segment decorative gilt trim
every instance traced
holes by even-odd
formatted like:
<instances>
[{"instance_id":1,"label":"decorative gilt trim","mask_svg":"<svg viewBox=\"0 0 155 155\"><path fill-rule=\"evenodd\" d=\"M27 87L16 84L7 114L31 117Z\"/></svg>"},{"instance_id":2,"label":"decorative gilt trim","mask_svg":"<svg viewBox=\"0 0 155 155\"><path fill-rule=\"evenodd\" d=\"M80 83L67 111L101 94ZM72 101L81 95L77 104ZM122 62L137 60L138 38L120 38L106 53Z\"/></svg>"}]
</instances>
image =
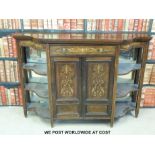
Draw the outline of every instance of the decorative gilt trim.
<instances>
[{"instance_id":1,"label":"decorative gilt trim","mask_svg":"<svg viewBox=\"0 0 155 155\"><path fill-rule=\"evenodd\" d=\"M91 46L52 46L50 50L51 51L51 55L70 55L74 54L74 55L78 54L76 55L91 54L105 54L103 53L114 54L115 52L115 47L113 46L95 46L97 47Z\"/></svg>"},{"instance_id":2,"label":"decorative gilt trim","mask_svg":"<svg viewBox=\"0 0 155 155\"><path fill-rule=\"evenodd\" d=\"M46 46L44 44L40 44L32 41L20 41L19 44L21 46L31 47L37 50L45 50Z\"/></svg>"},{"instance_id":3,"label":"decorative gilt trim","mask_svg":"<svg viewBox=\"0 0 155 155\"><path fill-rule=\"evenodd\" d=\"M121 45L120 49L123 50L129 50L136 47L143 47L144 45L144 43L140 42L131 42L133 43L129 43L125 45Z\"/></svg>"}]
</instances>

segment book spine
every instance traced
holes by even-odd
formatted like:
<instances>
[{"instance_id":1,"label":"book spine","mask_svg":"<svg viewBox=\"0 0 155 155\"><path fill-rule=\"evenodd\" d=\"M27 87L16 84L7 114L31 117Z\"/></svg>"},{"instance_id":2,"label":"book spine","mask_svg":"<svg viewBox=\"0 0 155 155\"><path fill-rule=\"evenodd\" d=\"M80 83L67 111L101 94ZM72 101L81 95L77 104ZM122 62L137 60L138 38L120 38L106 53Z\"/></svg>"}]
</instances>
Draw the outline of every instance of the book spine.
<instances>
[{"instance_id":1,"label":"book spine","mask_svg":"<svg viewBox=\"0 0 155 155\"><path fill-rule=\"evenodd\" d=\"M30 19L24 19L23 21L24 25L24 29L31 29L31 26Z\"/></svg>"},{"instance_id":2,"label":"book spine","mask_svg":"<svg viewBox=\"0 0 155 155\"><path fill-rule=\"evenodd\" d=\"M19 96L18 92L18 88L14 88L15 94L15 101L16 105L20 105Z\"/></svg>"},{"instance_id":3,"label":"book spine","mask_svg":"<svg viewBox=\"0 0 155 155\"><path fill-rule=\"evenodd\" d=\"M125 22L124 31L128 31L129 25L129 19L126 19Z\"/></svg>"},{"instance_id":4,"label":"book spine","mask_svg":"<svg viewBox=\"0 0 155 155\"><path fill-rule=\"evenodd\" d=\"M138 28L138 32L141 32L142 30L143 23L143 19L139 19Z\"/></svg>"},{"instance_id":5,"label":"book spine","mask_svg":"<svg viewBox=\"0 0 155 155\"><path fill-rule=\"evenodd\" d=\"M11 82L10 69L10 61L5 61L5 66L6 74L6 78L7 80L5 81L10 82Z\"/></svg>"},{"instance_id":6,"label":"book spine","mask_svg":"<svg viewBox=\"0 0 155 155\"><path fill-rule=\"evenodd\" d=\"M11 105L11 96L10 89L6 89L5 87L6 100L6 104L9 105Z\"/></svg>"},{"instance_id":7,"label":"book spine","mask_svg":"<svg viewBox=\"0 0 155 155\"><path fill-rule=\"evenodd\" d=\"M109 19L105 19L105 31L109 31Z\"/></svg>"},{"instance_id":8,"label":"book spine","mask_svg":"<svg viewBox=\"0 0 155 155\"><path fill-rule=\"evenodd\" d=\"M44 26L43 19L38 19L38 29L44 29Z\"/></svg>"},{"instance_id":9,"label":"book spine","mask_svg":"<svg viewBox=\"0 0 155 155\"><path fill-rule=\"evenodd\" d=\"M118 27L117 31L122 31L123 29L123 19L118 19Z\"/></svg>"},{"instance_id":10,"label":"book spine","mask_svg":"<svg viewBox=\"0 0 155 155\"><path fill-rule=\"evenodd\" d=\"M38 29L38 20L36 19L31 19L30 21L31 25L31 29Z\"/></svg>"},{"instance_id":11,"label":"book spine","mask_svg":"<svg viewBox=\"0 0 155 155\"><path fill-rule=\"evenodd\" d=\"M115 19L114 31L117 31L118 27L118 19Z\"/></svg>"},{"instance_id":12,"label":"book spine","mask_svg":"<svg viewBox=\"0 0 155 155\"><path fill-rule=\"evenodd\" d=\"M3 40L4 39L0 38L0 56L3 57L5 56L4 51L3 44Z\"/></svg>"},{"instance_id":13,"label":"book spine","mask_svg":"<svg viewBox=\"0 0 155 155\"><path fill-rule=\"evenodd\" d=\"M70 27L71 25L71 30L76 30L77 28L77 20L75 19L71 19L71 23Z\"/></svg>"},{"instance_id":14,"label":"book spine","mask_svg":"<svg viewBox=\"0 0 155 155\"><path fill-rule=\"evenodd\" d=\"M3 19L0 19L0 29L4 29L4 24Z\"/></svg>"},{"instance_id":15,"label":"book spine","mask_svg":"<svg viewBox=\"0 0 155 155\"><path fill-rule=\"evenodd\" d=\"M52 27L55 31L56 29L57 31L58 27L57 19L52 19Z\"/></svg>"},{"instance_id":16,"label":"book spine","mask_svg":"<svg viewBox=\"0 0 155 155\"><path fill-rule=\"evenodd\" d=\"M64 19L63 22L63 29L66 30L70 30L70 19Z\"/></svg>"},{"instance_id":17,"label":"book spine","mask_svg":"<svg viewBox=\"0 0 155 155\"><path fill-rule=\"evenodd\" d=\"M4 61L0 61L0 82L5 82L6 78L5 70L4 65Z\"/></svg>"},{"instance_id":18,"label":"book spine","mask_svg":"<svg viewBox=\"0 0 155 155\"><path fill-rule=\"evenodd\" d=\"M12 39L12 44L13 56L16 57L17 57L17 52L16 41L13 37Z\"/></svg>"},{"instance_id":19,"label":"book spine","mask_svg":"<svg viewBox=\"0 0 155 155\"><path fill-rule=\"evenodd\" d=\"M92 26L92 20L91 19L87 19L87 31L91 31L92 29L91 30Z\"/></svg>"},{"instance_id":20,"label":"book spine","mask_svg":"<svg viewBox=\"0 0 155 155\"><path fill-rule=\"evenodd\" d=\"M7 100L5 91L5 87L1 86L0 85L1 90L0 88L1 91L1 95L2 105L6 105L7 104Z\"/></svg>"},{"instance_id":21,"label":"book spine","mask_svg":"<svg viewBox=\"0 0 155 155\"><path fill-rule=\"evenodd\" d=\"M7 37L3 37L3 43L4 55L5 57L9 57L9 55L8 42Z\"/></svg>"},{"instance_id":22,"label":"book spine","mask_svg":"<svg viewBox=\"0 0 155 155\"><path fill-rule=\"evenodd\" d=\"M138 31L138 27L139 21L138 19L134 19L134 26L133 30L136 31Z\"/></svg>"},{"instance_id":23,"label":"book spine","mask_svg":"<svg viewBox=\"0 0 155 155\"><path fill-rule=\"evenodd\" d=\"M12 22L12 20L11 19L7 19L8 30L9 29L13 29Z\"/></svg>"},{"instance_id":24,"label":"book spine","mask_svg":"<svg viewBox=\"0 0 155 155\"><path fill-rule=\"evenodd\" d=\"M84 28L84 20L82 19L77 19L77 30L83 30Z\"/></svg>"},{"instance_id":25,"label":"book spine","mask_svg":"<svg viewBox=\"0 0 155 155\"><path fill-rule=\"evenodd\" d=\"M48 29L52 29L52 20L50 19L48 19Z\"/></svg>"},{"instance_id":26,"label":"book spine","mask_svg":"<svg viewBox=\"0 0 155 155\"><path fill-rule=\"evenodd\" d=\"M91 27L92 31L94 31L96 30L96 20L94 19L92 19L92 29Z\"/></svg>"},{"instance_id":27,"label":"book spine","mask_svg":"<svg viewBox=\"0 0 155 155\"><path fill-rule=\"evenodd\" d=\"M63 19L58 19L58 30L63 30Z\"/></svg>"},{"instance_id":28,"label":"book spine","mask_svg":"<svg viewBox=\"0 0 155 155\"><path fill-rule=\"evenodd\" d=\"M19 99L20 105L23 105L23 101L21 88L19 86L18 91Z\"/></svg>"},{"instance_id":29,"label":"book spine","mask_svg":"<svg viewBox=\"0 0 155 155\"><path fill-rule=\"evenodd\" d=\"M8 36L7 38L8 44L9 53L9 57L14 57L13 49L12 44L12 37Z\"/></svg>"},{"instance_id":30,"label":"book spine","mask_svg":"<svg viewBox=\"0 0 155 155\"><path fill-rule=\"evenodd\" d=\"M44 19L44 29L48 29L48 19Z\"/></svg>"},{"instance_id":31,"label":"book spine","mask_svg":"<svg viewBox=\"0 0 155 155\"><path fill-rule=\"evenodd\" d=\"M130 19L129 22L129 26L128 31L133 31L134 25L134 19Z\"/></svg>"},{"instance_id":32,"label":"book spine","mask_svg":"<svg viewBox=\"0 0 155 155\"><path fill-rule=\"evenodd\" d=\"M11 105L16 105L15 92L14 88L11 88L10 91L10 99Z\"/></svg>"}]
</instances>

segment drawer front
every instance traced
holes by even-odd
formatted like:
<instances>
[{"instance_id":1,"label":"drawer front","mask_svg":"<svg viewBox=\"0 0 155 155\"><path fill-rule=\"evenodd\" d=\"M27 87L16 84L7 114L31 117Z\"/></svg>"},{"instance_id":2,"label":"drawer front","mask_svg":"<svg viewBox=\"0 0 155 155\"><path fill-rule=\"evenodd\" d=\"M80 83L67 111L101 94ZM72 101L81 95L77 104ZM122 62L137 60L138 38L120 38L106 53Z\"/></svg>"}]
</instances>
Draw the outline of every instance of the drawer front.
<instances>
[{"instance_id":1,"label":"drawer front","mask_svg":"<svg viewBox=\"0 0 155 155\"><path fill-rule=\"evenodd\" d=\"M55 46L50 46L50 55L53 56L64 56L69 55L67 56L83 55L114 55L115 53L116 47L112 46L66 46L68 45L64 46L59 46L53 45Z\"/></svg>"}]
</instances>

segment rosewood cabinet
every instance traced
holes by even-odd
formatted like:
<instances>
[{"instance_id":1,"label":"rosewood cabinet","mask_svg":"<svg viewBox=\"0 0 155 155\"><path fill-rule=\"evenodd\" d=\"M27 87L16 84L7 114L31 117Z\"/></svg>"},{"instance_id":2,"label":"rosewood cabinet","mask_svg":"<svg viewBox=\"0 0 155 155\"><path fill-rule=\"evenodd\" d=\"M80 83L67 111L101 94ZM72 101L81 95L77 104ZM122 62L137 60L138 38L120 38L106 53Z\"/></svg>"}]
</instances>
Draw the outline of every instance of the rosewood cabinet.
<instances>
[{"instance_id":1,"label":"rosewood cabinet","mask_svg":"<svg viewBox=\"0 0 155 155\"><path fill-rule=\"evenodd\" d=\"M49 117L51 120L52 127L55 120L66 120L70 119L77 120L99 119L106 120L104 119L110 120L112 127L115 118L122 116L134 109L137 117L139 112L140 102L145 64L147 56L148 42L151 38L146 35L108 34L19 34L13 36L16 38L18 49L18 53L19 71L21 76L20 80L23 94L24 111L25 117L29 109L34 110L43 116ZM32 81L32 72L47 77L46 81L41 76L39 82L37 75ZM46 98L46 101L33 101L32 99L34 95L33 93L41 98ZM131 73L130 83L128 79L123 83L122 76L130 74ZM33 61L27 62L33 54L34 55ZM46 53L43 56L42 52ZM38 54L35 56L35 52Z\"/></svg>"}]
</instances>

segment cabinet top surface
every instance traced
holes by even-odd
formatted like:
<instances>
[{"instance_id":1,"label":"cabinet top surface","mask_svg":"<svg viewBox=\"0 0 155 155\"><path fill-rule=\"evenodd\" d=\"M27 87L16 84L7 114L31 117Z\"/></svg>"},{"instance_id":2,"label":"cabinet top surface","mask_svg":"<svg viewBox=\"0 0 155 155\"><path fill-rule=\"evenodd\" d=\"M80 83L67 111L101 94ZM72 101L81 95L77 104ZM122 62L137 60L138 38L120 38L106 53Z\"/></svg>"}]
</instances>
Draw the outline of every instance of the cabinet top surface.
<instances>
[{"instance_id":1,"label":"cabinet top surface","mask_svg":"<svg viewBox=\"0 0 155 155\"><path fill-rule=\"evenodd\" d=\"M151 38L149 35L145 34L125 34L121 33L117 34L113 33L115 34L91 34L77 33L79 34L73 33L35 33L16 33L18 34L14 34L13 37L18 40L27 40L36 41L40 43L102 43L107 43L118 44L132 42L148 42Z\"/></svg>"}]
</instances>

